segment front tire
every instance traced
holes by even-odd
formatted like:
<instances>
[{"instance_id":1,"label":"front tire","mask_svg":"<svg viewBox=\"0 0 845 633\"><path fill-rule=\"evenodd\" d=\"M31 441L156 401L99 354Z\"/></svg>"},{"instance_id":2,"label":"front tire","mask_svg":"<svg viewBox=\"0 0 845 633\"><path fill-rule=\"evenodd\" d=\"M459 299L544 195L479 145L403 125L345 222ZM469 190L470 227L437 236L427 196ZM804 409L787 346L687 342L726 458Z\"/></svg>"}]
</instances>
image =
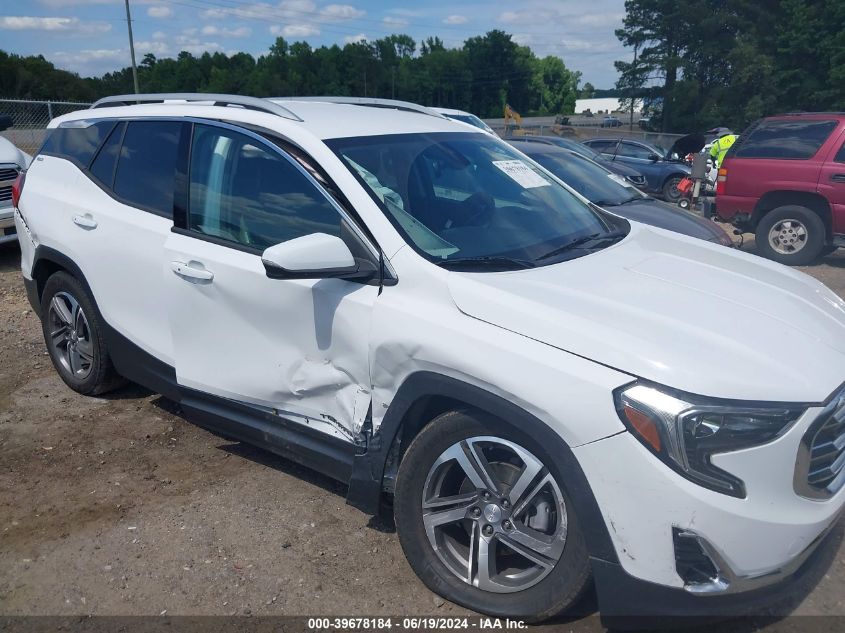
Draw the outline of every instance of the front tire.
<instances>
[{"instance_id":1,"label":"front tire","mask_svg":"<svg viewBox=\"0 0 845 633\"><path fill-rule=\"evenodd\" d=\"M114 369L108 351L101 318L93 300L83 286L76 278L65 272L57 272L47 279L41 300L42 329L46 346L54 367L64 382L73 390L84 395L95 395L104 393L121 385L123 381Z\"/></svg>"},{"instance_id":2,"label":"front tire","mask_svg":"<svg viewBox=\"0 0 845 633\"><path fill-rule=\"evenodd\" d=\"M394 516L402 548L414 571L431 590L456 603L482 613L500 617L518 617L533 621L546 619L573 607L590 583L591 577L587 548L557 463L546 453L554 447L544 447L526 434L491 417L461 412L448 412L431 421L414 439L402 459L397 478L394 503Z\"/></svg>"},{"instance_id":3,"label":"front tire","mask_svg":"<svg viewBox=\"0 0 845 633\"><path fill-rule=\"evenodd\" d=\"M825 245L826 233L824 223L819 215L808 208L796 205L786 205L769 211L759 222L755 232L755 238L758 252L765 257L783 264L794 266L808 265L821 255Z\"/></svg>"},{"instance_id":4,"label":"front tire","mask_svg":"<svg viewBox=\"0 0 845 633\"><path fill-rule=\"evenodd\" d=\"M684 177L677 175L668 178L663 184L662 191L665 200L671 203L676 203L681 197L681 191L677 188L683 178Z\"/></svg>"}]
</instances>

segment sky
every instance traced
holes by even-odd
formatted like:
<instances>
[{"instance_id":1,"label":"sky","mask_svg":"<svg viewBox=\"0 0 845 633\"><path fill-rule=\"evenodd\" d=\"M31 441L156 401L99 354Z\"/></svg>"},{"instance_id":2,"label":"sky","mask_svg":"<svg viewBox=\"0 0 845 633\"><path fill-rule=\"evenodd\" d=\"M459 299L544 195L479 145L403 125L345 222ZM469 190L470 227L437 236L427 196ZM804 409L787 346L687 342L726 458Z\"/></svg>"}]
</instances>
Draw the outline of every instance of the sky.
<instances>
[{"instance_id":1,"label":"sky","mask_svg":"<svg viewBox=\"0 0 845 633\"><path fill-rule=\"evenodd\" d=\"M449 46L459 46L467 38L497 28L512 34L516 42L530 46L538 56L558 55L569 68L583 72L582 82L589 82L598 88L612 88L617 75L612 62L617 59L630 60L632 54L621 47L614 34L624 18L624 0L525 0L517 1L476 0L463 4L438 0L407 2L391 0L130 0L137 61L148 51L160 57L175 56L181 49L196 54L219 51L229 54L242 51L257 55L265 54L278 35L291 42L303 40L315 47L364 39L373 40L392 33L407 33L418 41L429 36L438 36ZM57 66L86 76L103 74L130 64L124 0L0 0L0 49L23 55L41 54Z\"/></svg>"}]
</instances>

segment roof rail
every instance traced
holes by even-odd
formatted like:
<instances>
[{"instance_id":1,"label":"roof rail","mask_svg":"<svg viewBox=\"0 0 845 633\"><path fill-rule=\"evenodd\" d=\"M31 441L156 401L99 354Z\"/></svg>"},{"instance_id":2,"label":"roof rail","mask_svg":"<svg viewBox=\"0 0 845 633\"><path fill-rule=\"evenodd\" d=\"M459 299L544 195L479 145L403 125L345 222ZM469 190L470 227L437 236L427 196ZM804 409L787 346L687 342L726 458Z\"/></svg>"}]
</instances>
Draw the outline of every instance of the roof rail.
<instances>
[{"instance_id":1,"label":"roof rail","mask_svg":"<svg viewBox=\"0 0 845 633\"><path fill-rule=\"evenodd\" d=\"M170 101L203 102L212 102L212 105L221 106L239 106L244 108L268 113L299 122L304 120L290 110L268 99L248 96L207 93L154 93L152 94L128 94L111 96L100 99L92 105L91 109L143 103L150 103Z\"/></svg>"},{"instance_id":2,"label":"roof rail","mask_svg":"<svg viewBox=\"0 0 845 633\"><path fill-rule=\"evenodd\" d=\"M343 96L316 96L294 97L289 96L287 97L274 97L270 99L274 102L285 101L306 101L356 105L394 109L419 113L445 119L445 116L429 108L411 102L389 99Z\"/></svg>"}]
</instances>

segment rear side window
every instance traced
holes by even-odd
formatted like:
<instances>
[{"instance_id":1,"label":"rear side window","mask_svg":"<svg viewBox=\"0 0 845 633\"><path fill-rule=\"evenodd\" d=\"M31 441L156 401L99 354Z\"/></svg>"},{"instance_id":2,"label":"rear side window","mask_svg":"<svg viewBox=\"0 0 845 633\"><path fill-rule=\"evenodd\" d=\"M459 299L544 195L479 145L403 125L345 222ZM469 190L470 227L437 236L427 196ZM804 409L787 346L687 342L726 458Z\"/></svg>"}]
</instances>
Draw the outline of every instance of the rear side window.
<instances>
[{"instance_id":1,"label":"rear side window","mask_svg":"<svg viewBox=\"0 0 845 633\"><path fill-rule=\"evenodd\" d=\"M815 155L837 125L837 121L802 120L780 120L764 121L755 127L745 138L740 137L739 146L731 155L741 158L808 159Z\"/></svg>"},{"instance_id":2,"label":"rear side window","mask_svg":"<svg viewBox=\"0 0 845 633\"><path fill-rule=\"evenodd\" d=\"M844 142L842 146L839 150L836 155L834 159L835 162L844 163L845 163L845 144Z\"/></svg>"},{"instance_id":3,"label":"rear side window","mask_svg":"<svg viewBox=\"0 0 845 633\"><path fill-rule=\"evenodd\" d=\"M113 184L116 164L126 124L125 122L120 122L112 131L91 165L90 171L92 175L106 187L111 188Z\"/></svg>"},{"instance_id":4,"label":"rear side window","mask_svg":"<svg viewBox=\"0 0 845 633\"><path fill-rule=\"evenodd\" d=\"M182 123L175 121L130 121L127 125L114 178L114 193L126 203L168 218L172 218L177 159Z\"/></svg>"},{"instance_id":5,"label":"rear side window","mask_svg":"<svg viewBox=\"0 0 845 633\"><path fill-rule=\"evenodd\" d=\"M86 169L102 143L116 125L116 121L109 120L86 124L88 122L74 122L73 126L61 127L52 130L41 149L41 153L68 159Z\"/></svg>"}]
</instances>

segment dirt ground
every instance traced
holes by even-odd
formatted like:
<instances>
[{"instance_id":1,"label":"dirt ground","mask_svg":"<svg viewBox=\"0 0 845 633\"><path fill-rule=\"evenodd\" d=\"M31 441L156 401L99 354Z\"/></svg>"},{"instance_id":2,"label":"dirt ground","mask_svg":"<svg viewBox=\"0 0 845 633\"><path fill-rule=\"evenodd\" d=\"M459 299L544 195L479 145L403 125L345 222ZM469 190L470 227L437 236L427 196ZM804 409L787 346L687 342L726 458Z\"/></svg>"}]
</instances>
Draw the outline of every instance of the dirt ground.
<instances>
[{"instance_id":1,"label":"dirt ground","mask_svg":"<svg viewBox=\"0 0 845 633\"><path fill-rule=\"evenodd\" d=\"M3 245L0 249L0 517L0 615L160 615L378 615L455 615L467 612L435 596L418 581L403 557L396 534L388 526L344 504L345 487L273 455L219 438L185 421L171 402L134 386L102 398L84 398L67 389L57 376L44 349L39 322L28 306L19 271L18 247ZM845 615L845 549L843 545L827 575L798 608L798 613ZM845 252L841 251L805 270L845 297Z\"/></svg>"}]
</instances>

